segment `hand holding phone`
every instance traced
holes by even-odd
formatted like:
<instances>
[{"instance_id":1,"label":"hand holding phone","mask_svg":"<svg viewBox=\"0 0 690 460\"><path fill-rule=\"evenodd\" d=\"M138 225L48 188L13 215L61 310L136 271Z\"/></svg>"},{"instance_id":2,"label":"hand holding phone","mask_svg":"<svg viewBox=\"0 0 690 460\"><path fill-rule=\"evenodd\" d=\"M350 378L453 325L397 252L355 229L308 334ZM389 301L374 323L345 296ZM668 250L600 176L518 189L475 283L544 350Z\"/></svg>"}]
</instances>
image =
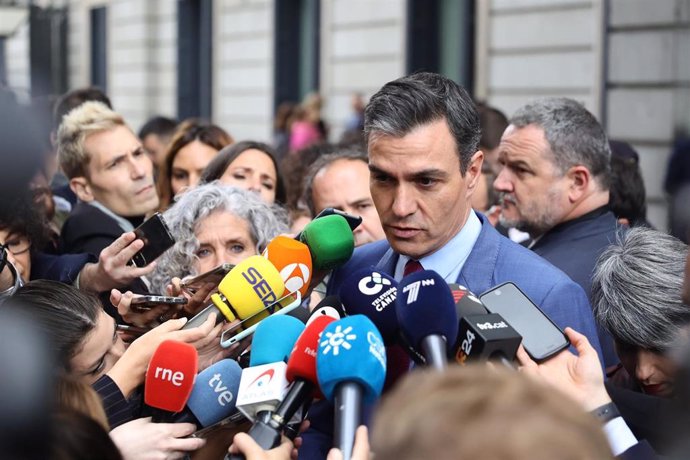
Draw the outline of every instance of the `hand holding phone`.
<instances>
[{"instance_id":1,"label":"hand holding phone","mask_svg":"<svg viewBox=\"0 0 690 460\"><path fill-rule=\"evenodd\" d=\"M130 303L130 308L132 311L139 312L147 311L161 305L168 305L173 306L186 304L189 301L184 297L161 296L157 295L142 295L140 296L134 296Z\"/></svg>"},{"instance_id":2,"label":"hand holding phone","mask_svg":"<svg viewBox=\"0 0 690 460\"><path fill-rule=\"evenodd\" d=\"M536 361L543 361L556 354L570 345L570 341L563 331L544 313L511 281L497 286L480 295L480 299L489 312L500 314L523 338L522 344L530 357Z\"/></svg>"},{"instance_id":3,"label":"hand holding phone","mask_svg":"<svg viewBox=\"0 0 690 460\"><path fill-rule=\"evenodd\" d=\"M144 247L132 257L132 263L138 267L144 267L154 261L175 243L175 241L163 217L160 213L156 213L134 230L135 235L144 242Z\"/></svg>"},{"instance_id":4,"label":"hand holding phone","mask_svg":"<svg viewBox=\"0 0 690 460\"><path fill-rule=\"evenodd\" d=\"M180 284L180 287L191 293L194 293L208 283L218 285L225 276L234 266L233 264L225 263L207 272L198 275L187 279L183 279Z\"/></svg>"}]
</instances>

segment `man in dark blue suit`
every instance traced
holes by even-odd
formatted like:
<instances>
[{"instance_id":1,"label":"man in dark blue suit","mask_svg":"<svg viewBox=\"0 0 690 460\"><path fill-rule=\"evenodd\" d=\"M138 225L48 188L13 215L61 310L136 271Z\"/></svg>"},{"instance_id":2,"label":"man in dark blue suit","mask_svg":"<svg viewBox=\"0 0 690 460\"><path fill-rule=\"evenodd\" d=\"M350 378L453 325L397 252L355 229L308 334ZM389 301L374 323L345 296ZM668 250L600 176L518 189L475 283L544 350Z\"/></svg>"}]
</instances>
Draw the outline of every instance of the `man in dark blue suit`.
<instances>
[{"instance_id":1,"label":"man in dark blue suit","mask_svg":"<svg viewBox=\"0 0 690 460\"><path fill-rule=\"evenodd\" d=\"M483 217L471 209L470 200L478 185L484 154L477 149L480 136L479 118L474 103L466 91L451 80L436 74L419 73L387 83L370 101L365 112L365 133L369 156L371 194L385 232L387 240L358 247L351 260L333 273L329 283L329 293L337 293L341 283L353 270L372 265L400 280L406 272L422 268L436 271L449 282L458 282L477 294L505 281L513 281L561 327L570 326L586 335L597 351L599 347L592 313L584 291L563 273L536 255L498 234ZM305 433L300 458L323 458L330 446L328 416L314 406L311 430Z\"/></svg>"},{"instance_id":2,"label":"man in dark blue suit","mask_svg":"<svg viewBox=\"0 0 690 460\"><path fill-rule=\"evenodd\" d=\"M599 255L611 244L615 242L620 228L614 215L609 209L610 160L611 154L609 143L603 129L594 116L579 103L568 98L547 98L532 102L518 109L512 117L499 146L499 158L502 168L494 183L495 189L501 193L501 223L507 227L514 227L529 233L532 240L530 249L562 270L590 296L593 270ZM600 328L599 337L604 357L604 364L608 367L618 364L610 335Z\"/></svg>"}]
</instances>

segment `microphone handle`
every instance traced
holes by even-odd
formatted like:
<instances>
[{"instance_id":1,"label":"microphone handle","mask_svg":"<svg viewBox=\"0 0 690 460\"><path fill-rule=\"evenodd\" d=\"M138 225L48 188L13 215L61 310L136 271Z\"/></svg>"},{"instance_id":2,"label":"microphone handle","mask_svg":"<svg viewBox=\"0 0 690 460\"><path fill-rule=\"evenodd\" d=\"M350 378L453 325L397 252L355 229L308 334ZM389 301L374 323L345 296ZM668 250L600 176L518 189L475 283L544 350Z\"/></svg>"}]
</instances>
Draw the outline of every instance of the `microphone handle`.
<instances>
[{"instance_id":1,"label":"microphone handle","mask_svg":"<svg viewBox=\"0 0 690 460\"><path fill-rule=\"evenodd\" d=\"M210 314L215 312L217 314L216 319L216 325L221 323L224 319L224 315L218 310L216 306L212 303L196 314L195 316L188 320L182 328L182 330L193 328L202 325L207 319Z\"/></svg>"},{"instance_id":2,"label":"microphone handle","mask_svg":"<svg viewBox=\"0 0 690 460\"><path fill-rule=\"evenodd\" d=\"M343 455L343 460L350 460L352 455L353 448L356 430L361 421L362 405L362 388L358 383L352 382L341 382L335 387L334 410L335 415L334 434L334 441L335 447L339 448Z\"/></svg>"},{"instance_id":3,"label":"microphone handle","mask_svg":"<svg viewBox=\"0 0 690 460\"><path fill-rule=\"evenodd\" d=\"M422 352L426 359L427 366L442 371L446 369L448 365L446 351L446 341L444 337L436 334L425 337L422 341Z\"/></svg>"}]
</instances>

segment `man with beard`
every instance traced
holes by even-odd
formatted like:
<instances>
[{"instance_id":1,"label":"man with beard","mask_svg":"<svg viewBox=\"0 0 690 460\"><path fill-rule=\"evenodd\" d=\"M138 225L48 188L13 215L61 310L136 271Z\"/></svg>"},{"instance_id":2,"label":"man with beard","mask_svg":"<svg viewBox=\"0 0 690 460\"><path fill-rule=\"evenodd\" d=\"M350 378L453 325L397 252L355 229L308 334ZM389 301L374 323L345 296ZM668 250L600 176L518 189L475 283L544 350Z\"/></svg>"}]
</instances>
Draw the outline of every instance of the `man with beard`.
<instances>
[{"instance_id":1,"label":"man with beard","mask_svg":"<svg viewBox=\"0 0 690 460\"><path fill-rule=\"evenodd\" d=\"M592 272L598 258L605 248L615 241L619 230L615 216L609 209L610 159L611 153L607 138L602 128L593 115L577 102L566 98L547 98L528 104L517 110L502 137L499 148L499 162L503 166L494 183L494 188L501 193L501 209L500 222L505 226L528 232L532 240L530 248L566 273L590 295ZM616 365L617 361L610 336L601 329L599 335L606 366Z\"/></svg>"}]
</instances>

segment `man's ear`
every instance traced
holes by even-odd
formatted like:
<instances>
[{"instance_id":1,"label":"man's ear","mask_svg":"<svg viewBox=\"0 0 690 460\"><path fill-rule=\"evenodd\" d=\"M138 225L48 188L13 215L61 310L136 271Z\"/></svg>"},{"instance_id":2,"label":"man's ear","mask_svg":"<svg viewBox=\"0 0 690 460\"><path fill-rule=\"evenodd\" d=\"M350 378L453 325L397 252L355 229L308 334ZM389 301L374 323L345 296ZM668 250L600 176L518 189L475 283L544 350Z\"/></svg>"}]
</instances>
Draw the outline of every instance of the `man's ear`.
<instances>
[{"instance_id":1,"label":"man's ear","mask_svg":"<svg viewBox=\"0 0 690 460\"><path fill-rule=\"evenodd\" d=\"M578 165L570 168L566 174L569 181L568 196L570 202L576 202L578 201L589 192L592 179L590 172L585 166Z\"/></svg>"},{"instance_id":2,"label":"man's ear","mask_svg":"<svg viewBox=\"0 0 690 460\"><path fill-rule=\"evenodd\" d=\"M88 181L84 176L78 176L70 179L69 184L71 189L77 196L80 200L86 202L90 202L95 199L92 192L90 185Z\"/></svg>"},{"instance_id":3,"label":"man's ear","mask_svg":"<svg viewBox=\"0 0 690 460\"><path fill-rule=\"evenodd\" d=\"M484 154L480 149L472 156L466 172L465 173L465 180L467 183L467 197L470 197L478 185L481 175L482 167L484 159Z\"/></svg>"}]
</instances>

